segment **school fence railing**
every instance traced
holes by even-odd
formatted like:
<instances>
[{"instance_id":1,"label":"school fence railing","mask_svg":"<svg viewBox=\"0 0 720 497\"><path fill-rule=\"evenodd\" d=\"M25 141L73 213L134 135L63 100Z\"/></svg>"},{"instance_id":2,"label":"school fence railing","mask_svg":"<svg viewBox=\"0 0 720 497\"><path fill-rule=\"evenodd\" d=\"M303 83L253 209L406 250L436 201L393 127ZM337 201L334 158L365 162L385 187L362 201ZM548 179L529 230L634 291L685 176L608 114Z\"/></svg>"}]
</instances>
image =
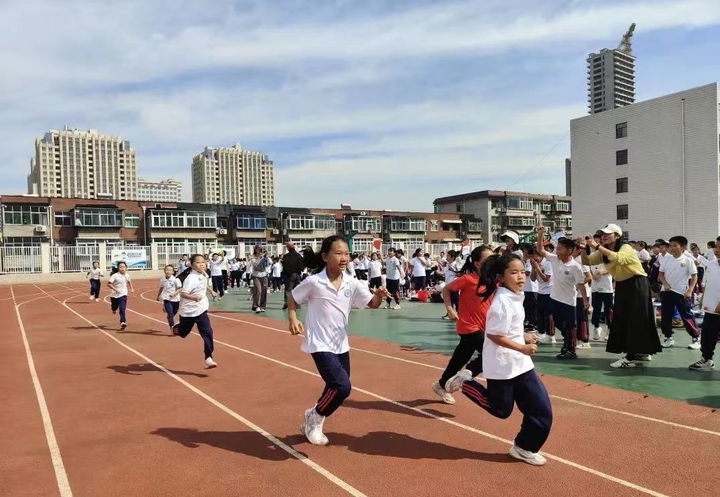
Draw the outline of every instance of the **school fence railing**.
<instances>
[{"instance_id":1,"label":"school fence railing","mask_svg":"<svg viewBox=\"0 0 720 497\"><path fill-rule=\"evenodd\" d=\"M38 273L42 272L42 260L41 247L37 246L11 247L0 247L0 274L19 273Z\"/></svg>"}]
</instances>

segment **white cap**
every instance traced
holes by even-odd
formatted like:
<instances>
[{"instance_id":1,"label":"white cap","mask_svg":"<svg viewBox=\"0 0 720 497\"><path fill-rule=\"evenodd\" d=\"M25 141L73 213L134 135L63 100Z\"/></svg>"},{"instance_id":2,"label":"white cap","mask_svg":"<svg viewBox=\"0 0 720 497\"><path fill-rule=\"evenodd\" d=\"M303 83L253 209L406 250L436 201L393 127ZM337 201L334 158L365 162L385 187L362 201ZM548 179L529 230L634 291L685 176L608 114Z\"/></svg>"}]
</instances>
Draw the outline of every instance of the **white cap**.
<instances>
[{"instance_id":1,"label":"white cap","mask_svg":"<svg viewBox=\"0 0 720 497\"><path fill-rule=\"evenodd\" d=\"M600 230L602 233L606 234L610 234L614 233L618 235L618 236L622 236L623 232L622 230L618 225L614 224L608 224L608 225Z\"/></svg>"},{"instance_id":2,"label":"white cap","mask_svg":"<svg viewBox=\"0 0 720 497\"><path fill-rule=\"evenodd\" d=\"M519 236L516 232L512 231L507 231L502 234L499 237L501 241L505 241L505 238L509 238L513 240L515 244L519 244Z\"/></svg>"}]
</instances>

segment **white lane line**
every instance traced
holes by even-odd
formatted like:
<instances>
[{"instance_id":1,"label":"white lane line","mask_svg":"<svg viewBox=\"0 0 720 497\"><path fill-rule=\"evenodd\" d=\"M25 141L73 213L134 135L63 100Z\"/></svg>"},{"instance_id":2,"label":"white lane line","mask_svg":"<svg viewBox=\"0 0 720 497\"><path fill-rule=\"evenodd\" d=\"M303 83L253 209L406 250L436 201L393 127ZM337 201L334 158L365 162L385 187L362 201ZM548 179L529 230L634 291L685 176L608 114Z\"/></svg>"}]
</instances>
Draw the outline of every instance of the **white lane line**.
<instances>
[{"instance_id":1,"label":"white lane line","mask_svg":"<svg viewBox=\"0 0 720 497\"><path fill-rule=\"evenodd\" d=\"M30 373L39 407L48 446L55 474L59 492L61 497L71 497L73 495L58 443L55 434L46 400L39 379L23 322L19 308L24 303L18 304L15 300L14 289L11 285L11 292L16 315L26 353L27 360Z\"/></svg>"},{"instance_id":2,"label":"white lane line","mask_svg":"<svg viewBox=\"0 0 720 497\"><path fill-rule=\"evenodd\" d=\"M277 446L351 495L357 497L367 497L363 493L318 464L288 445L259 426L253 423L217 400L170 371L135 349L127 345L105 330L83 316L67 305L67 299L63 301L51 296L55 300L60 303L71 312L121 346L163 372L214 406L261 435Z\"/></svg>"},{"instance_id":3,"label":"white lane line","mask_svg":"<svg viewBox=\"0 0 720 497\"><path fill-rule=\"evenodd\" d=\"M597 405L590 403L578 400L550 394L551 398L565 402L610 413L621 415L645 421L652 422L714 436L720 436L720 432L706 429L642 415L620 410ZM355 347L351 347L352 350L387 359L442 371L446 368L417 361L410 360ZM289 334L288 331L248 321L212 313L213 317L250 325L259 328ZM144 297L145 291L140 296L145 300L152 301ZM484 379L479 379L484 382Z\"/></svg>"},{"instance_id":4,"label":"white lane line","mask_svg":"<svg viewBox=\"0 0 720 497\"><path fill-rule=\"evenodd\" d=\"M441 421L462 429L512 446L514 442L484 431L475 428L431 413L422 409L405 404L353 385L354 390L374 398L417 413L436 420ZM554 455L542 452L547 458L567 465L577 469L637 491L656 497L668 497L666 495L594 469ZM318 373L301 368L261 354L238 347L219 340L213 340L218 344L268 361L315 377L321 377ZM163 323L165 322L142 313L128 309L128 311L155 322ZM199 337L198 333L192 333Z\"/></svg>"}]
</instances>

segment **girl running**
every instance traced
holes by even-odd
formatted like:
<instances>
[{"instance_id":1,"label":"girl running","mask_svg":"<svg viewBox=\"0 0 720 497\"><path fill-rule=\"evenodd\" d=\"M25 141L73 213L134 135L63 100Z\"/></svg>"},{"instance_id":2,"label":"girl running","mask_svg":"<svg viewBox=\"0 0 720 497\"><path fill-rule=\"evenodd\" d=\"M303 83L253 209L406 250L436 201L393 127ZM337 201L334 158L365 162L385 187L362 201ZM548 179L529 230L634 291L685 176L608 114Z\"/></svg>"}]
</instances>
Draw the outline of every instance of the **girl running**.
<instances>
[{"instance_id":1,"label":"girl running","mask_svg":"<svg viewBox=\"0 0 720 497\"><path fill-rule=\"evenodd\" d=\"M121 261L116 264L117 272L110 277L108 281L108 286L111 290L110 299L111 297L111 309L113 314L119 313L121 331L126 329L126 308L127 304L128 290L134 293L134 289L130 277L127 273L127 266L125 262Z\"/></svg>"},{"instance_id":2,"label":"girl running","mask_svg":"<svg viewBox=\"0 0 720 497\"><path fill-rule=\"evenodd\" d=\"M165 276L160 279L158 294L156 298L157 301L162 301L164 306L164 310L167 316L169 326L172 332L175 325L175 316L178 312L180 299L179 294L182 287L182 282L174 276L174 267L171 265L166 265L164 270Z\"/></svg>"},{"instance_id":3,"label":"girl running","mask_svg":"<svg viewBox=\"0 0 720 497\"><path fill-rule=\"evenodd\" d=\"M200 254L194 254L191 259L191 266L180 277L182 284L180 296L181 296L179 309L180 319L179 323L174 325L172 334L184 338L188 336L196 324L204 344L205 364L205 369L215 368L217 365L212 356L214 349L213 332L208 315L209 302L206 294L209 290L214 298L217 294L213 288L206 271L207 265L205 257Z\"/></svg>"},{"instance_id":4,"label":"girl running","mask_svg":"<svg viewBox=\"0 0 720 497\"><path fill-rule=\"evenodd\" d=\"M99 302L99 295L101 287L100 279L105 273L100 269L100 265L98 261L94 261L91 269L88 271L87 276L89 278L90 286L90 294L89 299Z\"/></svg>"},{"instance_id":5,"label":"girl running","mask_svg":"<svg viewBox=\"0 0 720 497\"><path fill-rule=\"evenodd\" d=\"M448 381L460 371L460 375L468 381L482 372L482 355L486 314L493 299L481 299L478 295L484 287L478 288L479 282L479 273L483 263L493 252L487 245L482 245L473 249L460 272L465 274L447 284L443 289L443 298L449 319L456 322L456 330L461 339L456 347L448 364L439 381L432 385L433 391L447 404L454 404L455 400L446 388ZM459 309L457 313L452 300L452 295L459 293ZM476 351L480 354L475 360L469 362Z\"/></svg>"},{"instance_id":6,"label":"girl running","mask_svg":"<svg viewBox=\"0 0 720 497\"><path fill-rule=\"evenodd\" d=\"M330 442L323 433L323 425L326 418L335 412L351 393L349 349L347 325L351 308L378 308L388 293L384 288L378 288L372 294L367 286L347 273L350 256L348 246L342 237L335 235L323 240L319 254L307 247L303 252L305 266L315 271L289 294L288 301L289 328L292 335L298 335L306 331L301 348L303 352L311 354L320 375L325 382L325 387L315 406L306 410L301 430L311 444L324 445ZM306 320L307 330L297 318L297 306L308 303L308 311Z\"/></svg>"},{"instance_id":7,"label":"girl running","mask_svg":"<svg viewBox=\"0 0 720 497\"><path fill-rule=\"evenodd\" d=\"M452 392L461 389L464 395L494 416L505 420L511 415L515 402L524 416L520 430L510 451L512 457L537 466L545 465L546 460L539 452L549 435L552 423L552 409L547 391L535 371L531 356L537 352L536 337L524 332L524 298L522 290L525 282L525 267L520 257L507 251L503 256L494 255L488 258L483 266L479 284L485 288L480 292L482 299L494 298L487 313L485 340L482 357L487 387L458 374L449 381L447 388Z\"/></svg>"}]
</instances>

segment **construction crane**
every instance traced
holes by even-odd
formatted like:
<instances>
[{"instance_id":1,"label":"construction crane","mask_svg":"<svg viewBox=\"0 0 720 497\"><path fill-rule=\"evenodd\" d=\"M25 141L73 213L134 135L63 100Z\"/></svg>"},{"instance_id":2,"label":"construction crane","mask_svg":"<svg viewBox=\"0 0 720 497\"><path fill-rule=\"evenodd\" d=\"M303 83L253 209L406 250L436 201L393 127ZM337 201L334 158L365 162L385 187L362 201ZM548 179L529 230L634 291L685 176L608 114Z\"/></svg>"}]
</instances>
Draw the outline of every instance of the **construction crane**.
<instances>
[{"instance_id":1,"label":"construction crane","mask_svg":"<svg viewBox=\"0 0 720 497\"><path fill-rule=\"evenodd\" d=\"M632 55L632 46L631 39L634 33L636 25L635 23L632 23L628 30L623 37L618 49L620 51L627 54Z\"/></svg>"}]
</instances>

